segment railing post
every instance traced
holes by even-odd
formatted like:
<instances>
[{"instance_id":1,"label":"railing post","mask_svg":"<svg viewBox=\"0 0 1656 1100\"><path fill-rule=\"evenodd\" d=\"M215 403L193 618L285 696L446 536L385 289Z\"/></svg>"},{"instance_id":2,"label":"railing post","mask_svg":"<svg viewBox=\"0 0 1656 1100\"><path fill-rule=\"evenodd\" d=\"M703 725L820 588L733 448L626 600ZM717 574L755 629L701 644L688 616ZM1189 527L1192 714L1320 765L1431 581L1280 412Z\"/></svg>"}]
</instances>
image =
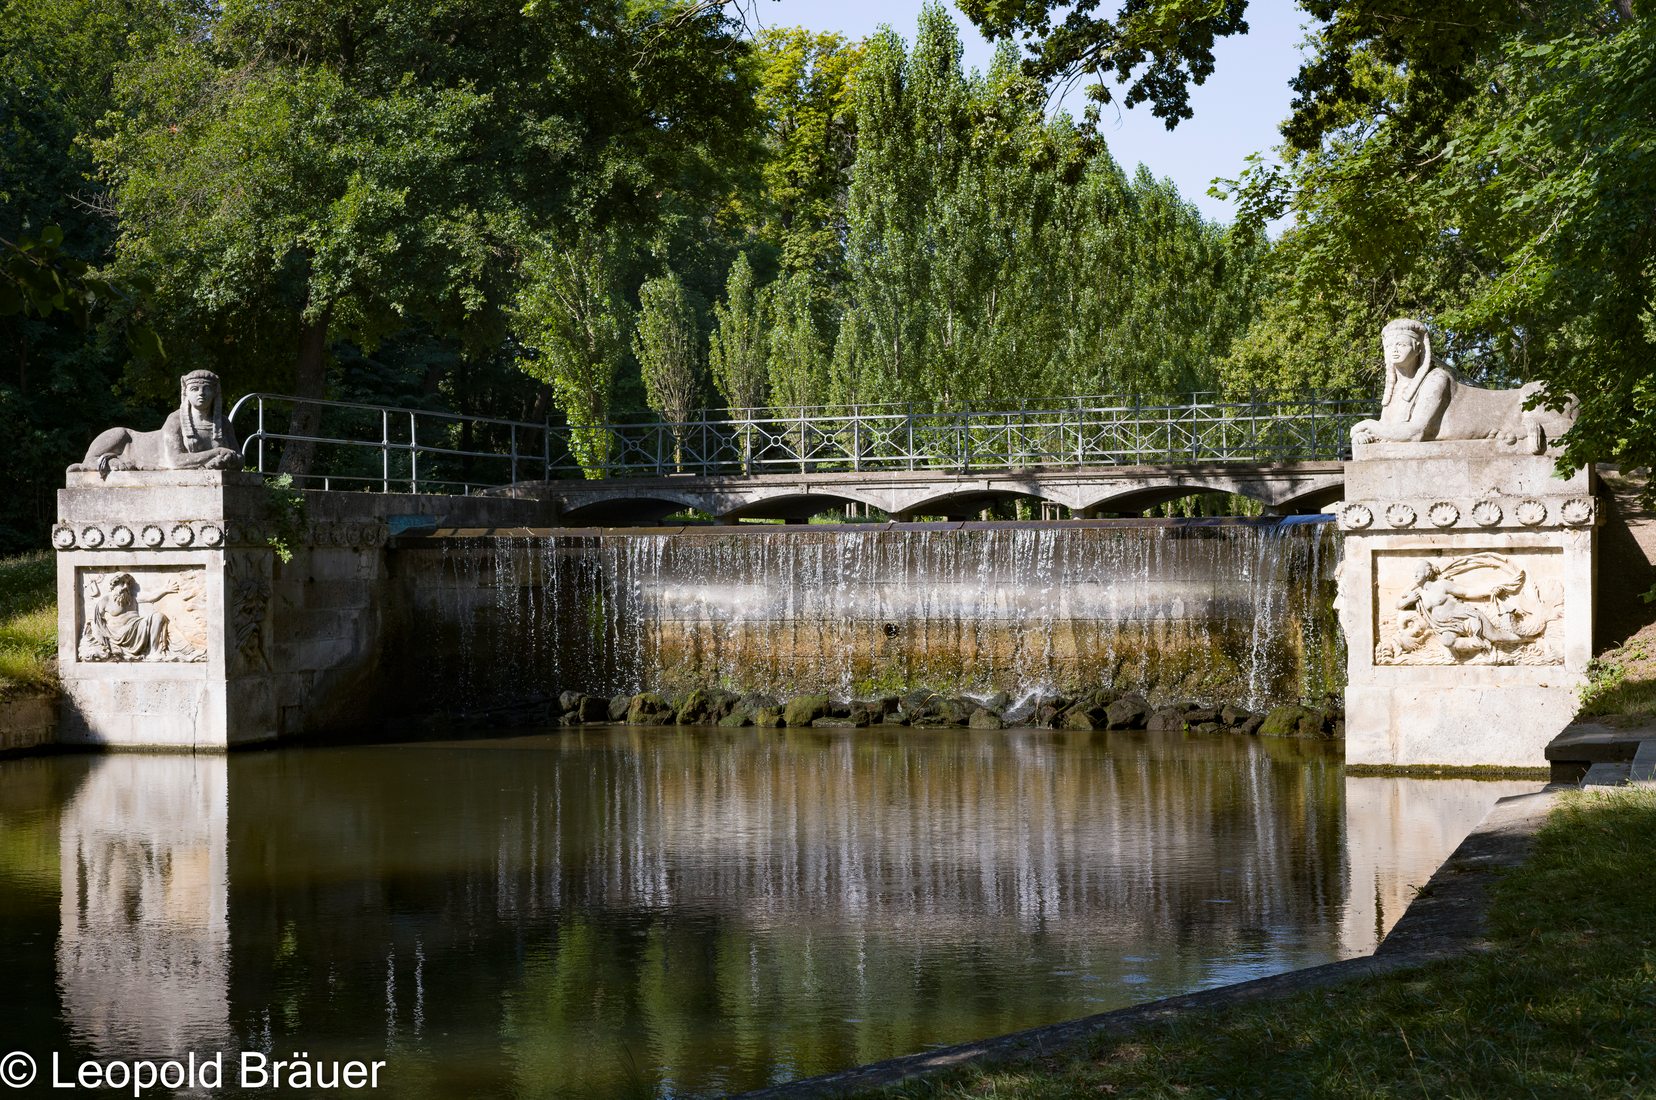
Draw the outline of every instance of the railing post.
<instances>
[{"instance_id":1,"label":"railing post","mask_svg":"<svg viewBox=\"0 0 1656 1100\"><path fill-rule=\"evenodd\" d=\"M418 454L416 413L411 410L409 414L410 430L410 475L411 493L418 494Z\"/></svg>"},{"instance_id":2,"label":"railing post","mask_svg":"<svg viewBox=\"0 0 1656 1100\"><path fill-rule=\"evenodd\" d=\"M905 403L907 443L906 449L907 459L907 467L912 472L915 468L914 414L912 401Z\"/></svg>"},{"instance_id":3,"label":"railing post","mask_svg":"<svg viewBox=\"0 0 1656 1100\"><path fill-rule=\"evenodd\" d=\"M516 425L514 422L510 427L510 484L516 484L518 480L517 474L518 458L518 443Z\"/></svg>"},{"instance_id":4,"label":"railing post","mask_svg":"<svg viewBox=\"0 0 1656 1100\"><path fill-rule=\"evenodd\" d=\"M265 441L264 398L261 394L257 400L258 467L260 474L266 473L265 462Z\"/></svg>"},{"instance_id":5,"label":"railing post","mask_svg":"<svg viewBox=\"0 0 1656 1100\"><path fill-rule=\"evenodd\" d=\"M807 419L805 406L801 405L799 409L799 425L798 444L801 474L807 473L806 446Z\"/></svg>"},{"instance_id":6,"label":"railing post","mask_svg":"<svg viewBox=\"0 0 1656 1100\"><path fill-rule=\"evenodd\" d=\"M542 482L550 482L550 446L551 434L549 417L545 417L542 424L543 440L543 471Z\"/></svg>"},{"instance_id":7,"label":"railing post","mask_svg":"<svg viewBox=\"0 0 1656 1100\"><path fill-rule=\"evenodd\" d=\"M852 410L852 470L859 473L862 469L861 421L858 407L853 405Z\"/></svg>"},{"instance_id":8,"label":"railing post","mask_svg":"<svg viewBox=\"0 0 1656 1100\"><path fill-rule=\"evenodd\" d=\"M381 441L382 461L382 493L389 493L389 410L382 407L382 437Z\"/></svg>"}]
</instances>

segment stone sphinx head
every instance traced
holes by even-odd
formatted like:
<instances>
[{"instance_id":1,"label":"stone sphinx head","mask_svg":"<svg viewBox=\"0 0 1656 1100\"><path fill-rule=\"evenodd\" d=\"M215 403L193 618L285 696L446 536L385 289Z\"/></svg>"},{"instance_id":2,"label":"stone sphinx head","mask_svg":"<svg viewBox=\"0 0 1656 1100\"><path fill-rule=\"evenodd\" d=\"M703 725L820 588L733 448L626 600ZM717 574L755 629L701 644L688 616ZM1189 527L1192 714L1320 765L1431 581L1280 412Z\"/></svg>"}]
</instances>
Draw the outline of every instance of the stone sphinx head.
<instances>
[{"instance_id":1,"label":"stone sphinx head","mask_svg":"<svg viewBox=\"0 0 1656 1100\"><path fill-rule=\"evenodd\" d=\"M225 447L226 423L223 406L222 388L219 377L211 370L195 370L180 377L180 410L189 428L193 430L204 424L210 431L214 447Z\"/></svg>"}]
</instances>

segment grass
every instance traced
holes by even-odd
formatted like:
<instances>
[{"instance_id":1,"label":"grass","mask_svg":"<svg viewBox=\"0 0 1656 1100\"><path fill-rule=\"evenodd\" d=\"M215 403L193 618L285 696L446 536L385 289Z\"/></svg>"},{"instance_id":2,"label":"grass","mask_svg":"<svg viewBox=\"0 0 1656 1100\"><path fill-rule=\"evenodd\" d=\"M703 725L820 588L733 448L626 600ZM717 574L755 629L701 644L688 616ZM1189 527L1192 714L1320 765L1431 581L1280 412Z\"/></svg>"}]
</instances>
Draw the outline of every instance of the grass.
<instances>
[{"instance_id":1,"label":"grass","mask_svg":"<svg viewBox=\"0 0 1656 1100\"><path fill-rule=\"evenodd\" d=\"M1582 692L1581 716L1611 715L1656 716L1656 623L1648 624L1621 644L1594 659L1589 668L1589 682Z\"/></svg>"},{"instance_id":2,"label":"grass","mask_svg":"<svg viewBox=\"0 0 1656 1100\"><path fill-rule=\"evenodd\" d=\"M1656 791L1627 789L1567 794L1544 827L1529 860L1500 883L1490 914L1493 948L1486 953L1246 1009L1204 1014L1121 1039L1101 1040L1064 1058L962 1071L897 1087L877 1095L913 1098L993 1097L1020 1100L1084 1096L1180 1097L1646 1097L1656 1094L1656 916L1649 884L1656 880Z\"/></svg>"},{"instance_id":3,"label":"grass","mask_svg":"<svg viewBox=\"0 0 1656 1100\"><path fill-rule=\"evenodd\" d=\"M0 559L0 700L23 694L55 691L57 682L56 669L57 627L56 594L56 563L51 552L38 552Z\"/></svg>"}]
</instances>

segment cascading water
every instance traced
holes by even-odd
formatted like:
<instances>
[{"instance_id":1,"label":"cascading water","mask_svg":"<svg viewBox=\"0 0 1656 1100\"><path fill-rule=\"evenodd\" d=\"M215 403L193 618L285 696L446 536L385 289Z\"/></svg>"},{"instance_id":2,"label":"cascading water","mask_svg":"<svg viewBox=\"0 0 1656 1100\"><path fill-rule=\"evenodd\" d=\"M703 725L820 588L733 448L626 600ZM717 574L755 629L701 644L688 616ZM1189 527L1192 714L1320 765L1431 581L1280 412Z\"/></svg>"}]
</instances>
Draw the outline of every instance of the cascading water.
<instances>
[{"instance_id":1,"label":"cascading water","mask_svg":"<svg viewBox=\"0 0 1656 1100\"><path fill-rule=\"evenodd\" d=\"M409 567L422 607L459 636L428 648L433 682L452 694L433 703L466 708L569 689L598 694L711 687L784 695L816 691L857 698L921 687L959 693L1066 691L1104 686L1166 698L1238 702L1253 708L1337 691L1343 656L1331 606L1338 535L1330 523L1289 520L1144 524L1087 523L966 527L916 526L547 532L541 537L449 539L440 551L407 551L424 560Z\"/></svg>"}]
</instances>

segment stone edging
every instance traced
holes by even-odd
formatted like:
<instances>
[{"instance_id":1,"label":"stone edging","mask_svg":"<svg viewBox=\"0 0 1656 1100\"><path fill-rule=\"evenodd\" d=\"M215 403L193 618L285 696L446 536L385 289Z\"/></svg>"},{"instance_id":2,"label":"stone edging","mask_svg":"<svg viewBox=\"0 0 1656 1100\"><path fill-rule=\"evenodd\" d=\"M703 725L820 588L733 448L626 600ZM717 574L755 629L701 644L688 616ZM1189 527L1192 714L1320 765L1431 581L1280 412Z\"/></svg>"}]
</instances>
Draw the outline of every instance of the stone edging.
<instances>
[{"instance_id":1,"label":"stone edging","mask_svg":"<svg viewBox=\"0 0 1656 1100\"><path fill-rule=\"evenodd\" d=\"M888 1060L743 1094L743 1100L815 1100L893 1085L909 1079L970 1064L988 1064L1050 1056L1094 1037L1121 1036L1190 1014L1250 1005L1297 993L1419 966L1436 960L1486 950L1483 929L1490 889L1499 871L1518 865L1527 855L1533 839L1554 803L1556 788L1549 787L1532 794L1502 798L1431 877L1374 954L1134 1006L1061 1023Z\"/></svg>"}]
</instances>

